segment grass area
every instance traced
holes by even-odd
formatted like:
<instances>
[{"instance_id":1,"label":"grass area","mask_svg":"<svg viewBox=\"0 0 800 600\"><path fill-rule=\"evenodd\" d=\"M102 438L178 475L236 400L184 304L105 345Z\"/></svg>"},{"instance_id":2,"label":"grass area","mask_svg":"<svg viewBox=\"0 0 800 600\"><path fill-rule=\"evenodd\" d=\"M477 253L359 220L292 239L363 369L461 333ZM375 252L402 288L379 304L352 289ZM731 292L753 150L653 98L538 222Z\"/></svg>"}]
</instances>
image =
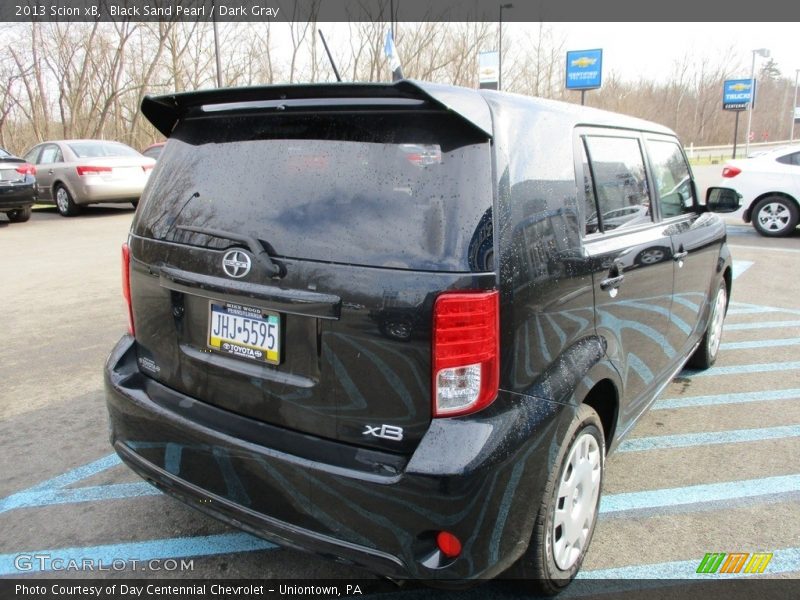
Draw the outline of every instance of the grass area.
<instances>
[{"instance_id":1,"label":"grass area","mask_svg":"<svg viewBox=\"0 0 800 600\"><path fill-rule=\"evenodd\" d=\"M689 159L689 163L693 166L721 165L725 163L726 161L731 160L732 156L725 154L727 155L713 156L698 156Z\"/></svg>"}]
</instances>

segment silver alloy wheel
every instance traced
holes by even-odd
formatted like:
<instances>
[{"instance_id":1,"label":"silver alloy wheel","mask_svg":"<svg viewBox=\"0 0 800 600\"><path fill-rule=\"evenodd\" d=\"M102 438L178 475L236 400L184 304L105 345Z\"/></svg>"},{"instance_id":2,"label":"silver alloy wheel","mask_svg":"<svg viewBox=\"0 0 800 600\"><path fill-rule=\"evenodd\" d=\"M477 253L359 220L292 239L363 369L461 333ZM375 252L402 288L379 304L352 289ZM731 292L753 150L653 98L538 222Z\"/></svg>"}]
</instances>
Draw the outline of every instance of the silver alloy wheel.
<instances>
[{"instance_id":1,"label":"silver alloy wheel","mask_svg":"<svg viewBox=\"0 0 800 600\"><path fill-rule=\"evenodd\" d=\"M727 298L726 288L723 284L719 290L716 297L709 327L707 340L708 346L708 355L712 357L716 356L720 345L724 321Z\"/></svg>"},{"instance_id":2,"label":"silver alloy wheel","mask_svg":"<svg viewBox=\"0 0 800 600\"><path fill-rule=\"evenodd\" d=\"M56 192L56 203L59 210L62 214L66 214L69 210L69 202L68 193L65 188L59 187Z\"/></svg>"},{"instance_id":3,"label":"silver alloy wheel","mask_svg":"<svg viewBox=\"0 0 800 600\"><path fill-rule=\"evenodd\" d=\"M787 228L791 219L791 214L789 210L783 203L777 202L771 202L764 205L760 208L756 217L763 229L773 232L780 232Z\"/></svg>"},{"instance_id":4,"label":"silver alloy wheel","mask_svg":"<svg viewBox=\"0 0 800 600\"><path fill-rule=\"evenodd\" d=\"M583 433L576 440L564 465L558 486L554 514L550 533L555 564L563 571L569 570L585 551L593 522L596 516L601 480L601 452L596 438L588 433Z\"/></svg>"},{"instance_id":5,"label":"silver alloy wheel","mask_svg":"<svg viewBox=\"0 0 800 600\"><path fill-rule=\"evenodd\" d=\"M640 263L647 265L655 264L662 261L664 258L664 251L659 249L655 248L643 251L640 256Z\"/></svg>"}]
</instances>

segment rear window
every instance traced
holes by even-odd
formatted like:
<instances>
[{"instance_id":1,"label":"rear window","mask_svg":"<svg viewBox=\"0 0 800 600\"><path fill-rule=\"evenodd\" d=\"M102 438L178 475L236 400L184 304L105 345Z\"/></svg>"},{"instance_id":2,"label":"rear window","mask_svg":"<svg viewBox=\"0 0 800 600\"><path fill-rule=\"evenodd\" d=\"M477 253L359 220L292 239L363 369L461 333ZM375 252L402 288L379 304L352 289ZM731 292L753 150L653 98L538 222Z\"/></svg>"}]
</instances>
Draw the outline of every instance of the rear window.
<instances>
[{"instance_id":1,"label":"rear window","mask_svg":"<svg viewBox=\"0 0 800 600\"><path fill-rule=\"evenodd\" d=\"M79 158L120 157L141 156L138 152L132 148L120 143L106 142L98 142L91 141L87 142L73 142L68 144L73 153Z\"/></svg>"},{"instance_id":2,"label":"rear window","mask_svg":"<svg viewBox=\"0 0 800 600\"><path fill-rule=\"evenodd\" d=\"M474 250L491 244L486 225L491 219L492 196L490 148L487 139L450 114L421 112L389 113L211 116L182 121L166 145L148 185L134 228L134 234L181 243L216 248L232 246L231 241L179 230L176 225L193 225L251 235L268 244L279 257L404 269L465 271L486 270L485 253Z\"/></svg>"}]
</instances>

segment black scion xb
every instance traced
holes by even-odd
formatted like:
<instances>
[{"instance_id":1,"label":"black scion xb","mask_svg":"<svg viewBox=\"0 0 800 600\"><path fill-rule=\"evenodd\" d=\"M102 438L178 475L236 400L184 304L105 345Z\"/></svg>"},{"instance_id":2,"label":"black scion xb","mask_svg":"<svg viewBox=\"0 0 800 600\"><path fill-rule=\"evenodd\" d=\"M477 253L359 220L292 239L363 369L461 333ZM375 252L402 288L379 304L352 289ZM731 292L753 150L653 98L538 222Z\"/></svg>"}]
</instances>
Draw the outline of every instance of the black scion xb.
<instances>
[{"instance_id":1,"label":"black scion xb","mask_svg":"<svg viewBox=\"0 0 800 600\"><path fill-rule=\"evenodd\" d=\"M123 253L123 278L131 325L110 356L105 370L112 445L125 463L155 486L209 514L282 545L351 561L391 578L448 582L496 577L510 568L544 592L557 592L574 577L584 559L597 518L606 453L614 448L687 360L706 368L716 357L732 281L724 224L710 210L731 211L739 204L734 191L716 187L702 203L680 145L671 130L642 120L540 99L409 81L388 85L337 84L211 90L144 99L142 113L169 139L145 190Z\"/></svg>"}]
</instances>

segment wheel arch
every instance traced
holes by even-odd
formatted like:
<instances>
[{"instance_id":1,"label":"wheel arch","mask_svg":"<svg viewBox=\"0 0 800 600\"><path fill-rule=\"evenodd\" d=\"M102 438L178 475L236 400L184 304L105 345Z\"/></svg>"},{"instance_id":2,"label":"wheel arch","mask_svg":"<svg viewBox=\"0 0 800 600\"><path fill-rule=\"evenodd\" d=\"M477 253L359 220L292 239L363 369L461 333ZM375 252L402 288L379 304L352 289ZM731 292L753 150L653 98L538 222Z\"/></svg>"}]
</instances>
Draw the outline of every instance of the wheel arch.
<instances>
[{"instance_id":1,"label":"wheel arch","mask_svg":"<svg viewBox=\"0 0 800 600\"><path fill-rule=\"evenodd\" d=\"M618 389L614 382L609 378L604 378L597 382L588 392L581 402L593 408L598 415L602 424L604 437L606 441L606 454L608 454L612 444L616 430L618 420L619 408L619 396Z\"/></svg>"},{"instance_id":2,"label":"wheel arch","mask_svg":"<svg viewBox=\"0 0 800 600\"><path fill-rule=\"evenodd\" d=\"M761 194L752 200L743 215L743 220L747 223L752 223L752 213L756 205L762 200L769 197L776 196L784 198L792 202L797 210L800 211L800 204L796 198L785 192L772 191Z\"/></svg>"},{"instance_id":3,"label":"wheel arch","mask_svg":"<svg viewBox=\"0 0 800 600\"><path fill-rule=\"evenodd\" d=\"M65 188L70 194L74 200L75 196L69 184L67 183L65 179L59 178L54 180L51 186L51 191L53 199L55 200L55 195L56 189L60 186Z\"/></svg>"}]
</instances>

